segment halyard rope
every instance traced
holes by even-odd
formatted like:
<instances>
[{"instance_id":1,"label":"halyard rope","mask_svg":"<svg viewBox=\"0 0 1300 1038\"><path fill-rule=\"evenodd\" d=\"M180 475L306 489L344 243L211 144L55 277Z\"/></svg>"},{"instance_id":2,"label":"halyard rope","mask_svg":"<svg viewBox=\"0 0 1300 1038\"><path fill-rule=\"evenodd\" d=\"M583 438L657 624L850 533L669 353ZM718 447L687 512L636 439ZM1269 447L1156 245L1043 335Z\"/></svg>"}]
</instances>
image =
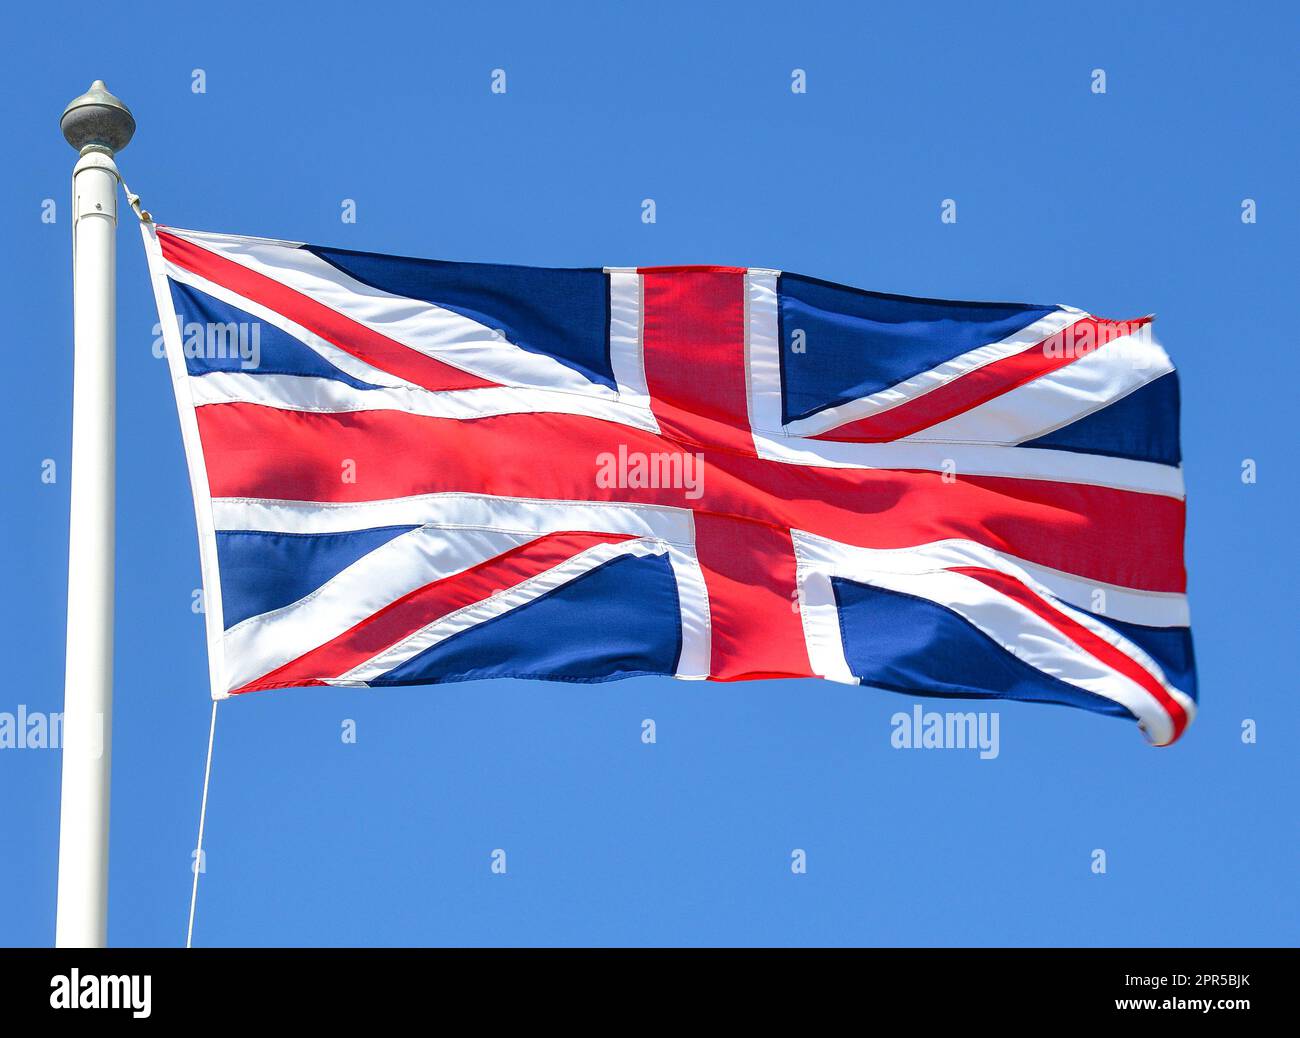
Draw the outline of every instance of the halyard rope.
<instances>
[{"instance_id":1,"label":"halyard rope","mask_svg":"<svg viewBox=\"0 0 1300 1038\"><path fill-rule=\"evenodd\" d=\"M203 839L212 762L215 729L218 701L213 699L207 751L196 849L192 863L193 877L186 942L186 949L191 948L200 871L203 871Z\"/></svg>"}]
</instances>

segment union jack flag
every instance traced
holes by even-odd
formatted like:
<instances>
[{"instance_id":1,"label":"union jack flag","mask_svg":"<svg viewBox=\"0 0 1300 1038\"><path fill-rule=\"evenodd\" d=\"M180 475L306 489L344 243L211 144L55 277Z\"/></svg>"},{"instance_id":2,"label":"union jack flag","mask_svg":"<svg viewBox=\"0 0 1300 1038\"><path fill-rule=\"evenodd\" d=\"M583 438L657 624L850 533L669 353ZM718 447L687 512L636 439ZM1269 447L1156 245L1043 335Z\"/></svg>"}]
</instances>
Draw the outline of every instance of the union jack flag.
<instances>
[{"instance_id":1,"label":"union jack flag","mask_svg":"<svg viewBox=\"0 0 1300 1038\"><path fill-rule=\"evenodd\" d=\"M777 270L718 266L555 269L432 261L145 225L146 248L184 437L200 536L213 697L299 685L381 686L510 676L588 682L648 674L718 680L817 676L914 694L1047 701L1135 719L1154 744L1174 742L1195 713L1196 690L1182 560L1184 497L1179 446L1177 374L1144 320L1114 323L1065 306L936 301L867 292Z\"/></svg>"}]
</instances>

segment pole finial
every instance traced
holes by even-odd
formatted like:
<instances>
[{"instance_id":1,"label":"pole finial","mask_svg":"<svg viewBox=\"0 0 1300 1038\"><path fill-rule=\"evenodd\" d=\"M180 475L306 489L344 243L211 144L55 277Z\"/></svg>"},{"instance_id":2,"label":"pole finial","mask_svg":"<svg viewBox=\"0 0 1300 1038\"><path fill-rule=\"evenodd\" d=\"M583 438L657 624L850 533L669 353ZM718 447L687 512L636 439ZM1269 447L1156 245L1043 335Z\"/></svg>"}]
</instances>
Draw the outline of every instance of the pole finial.
<instances>
[{"instance_id":1,"label":"pole finial","mask_svg":"<svg viewBox=\"0 0 1300 1038\"><path fill-rule=\"evenodd\" d=\"M136 126L132 113L121 100L109 92L102 80L95 80L87 92L76 98L65 108L60 120L60 127L67 142L83 154L89 149L106 152L111 155L125 148L133 136Z\"/></svg>"}]
</instances>

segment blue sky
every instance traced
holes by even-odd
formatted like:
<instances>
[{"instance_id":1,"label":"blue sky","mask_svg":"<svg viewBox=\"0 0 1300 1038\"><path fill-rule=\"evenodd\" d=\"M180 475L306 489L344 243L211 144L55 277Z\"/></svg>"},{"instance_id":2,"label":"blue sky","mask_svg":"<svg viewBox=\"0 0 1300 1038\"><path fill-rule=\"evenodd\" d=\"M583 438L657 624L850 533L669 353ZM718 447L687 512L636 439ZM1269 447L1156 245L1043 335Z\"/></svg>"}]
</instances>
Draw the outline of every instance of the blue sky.
<instances>
[{"instance_id":1,"label":"blue sky","mask_svg":"<svg viewBox=\"0 0 1300 1038\"><path fill-rule=\"evenodd\" d=\"M1201 716L1177 747L1151 750L1131 724L1064 708L1002 704L1000 755L891 750L889 717L913 702L896 694L811 681L711 685L644 679L594 687L510 681L372 691L317 689L252 695L221 706L195 944L1294 944L1298 938L1294 577L1296 351L1282 319L1296 288L1297 14L1291 5L1088 4L1073 14L1020 4L910 3L891 13L857 4L455 5L133 5L130 11L72 3L12 12L0 85L10 101L0 223L11 398L0 412L3 480L0 713L61 709L72 369L68 181L74 157L57 132L61 108L98 76L133 107L140 128L119 166L163 223L437 258L559 265L718 263L772 266L884 291L953 298L1066 302L1114 319L1157 313L1157 332L1182 372L1191 600L1202 696ZM117 643L109 940L119 945L183 942L208 713L202 618L190 610L199 562L179 432L164 362L152 357L153 305L135 223L126 210L119 238ZM51 750L0 749L0 944L49 944L54 932L59 756ZM957 200L958 223L939 222L942 199ZM656 720L658 743L640 743L642 719ZM790 92L793 68L807 70L807 94ZM791 873L792 849L807 851L808 873ZM507 94L489 92L495 68L507 71ZM507 851L508 874L490 872L495 848ZM342 199L356 200L357 223L340 222ZM645 197L657 200L657 224L640 221ZM1241 222L1244 198L1257 200L1258 223ZM1107 93L1090 91L1092 69L1106 70ZM1244 718L1257 722L1258 743L1242 744ZM342 720L356 720L357 743L340 741ZM1243 459L1257 462L1258 482L1242 483ZM1090 871L1096 848L1108 854L1106 875ZM206 93L191 92L193 69L206 72Z\"/></svg>"}]
</instances>

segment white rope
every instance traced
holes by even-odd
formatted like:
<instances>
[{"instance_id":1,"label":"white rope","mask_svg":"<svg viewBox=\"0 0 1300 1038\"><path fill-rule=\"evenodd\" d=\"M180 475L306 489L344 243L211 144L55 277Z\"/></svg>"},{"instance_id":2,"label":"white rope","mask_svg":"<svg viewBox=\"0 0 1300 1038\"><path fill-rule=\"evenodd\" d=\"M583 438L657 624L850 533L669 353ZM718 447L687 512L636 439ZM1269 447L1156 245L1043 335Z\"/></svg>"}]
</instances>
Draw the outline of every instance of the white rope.
<instances>
[{"instance_id":1,"label":"white rope","mask_svg":"<svg viewBox=\"0 0 1300 1038\"><path fill-rule=\"evenodd\" d=\"M152 215L141 207L140 197L132 192L119 171L118 176L126 196L128 203L134 211L141 223L149 224L153 222Z\"/></svg>"},{"instance_id":2,"label":"white rope","mask_svg":"<svg viewBox=\"0 0 1300 1038\"><path fill-rule=\"evenodd\" d=\"M199 822L196 851L192 865L194 876L189 911L189 916L185 948L191 948L200 872L203 865L203 839L211 769L218 699L213 700Z\"/></svg>"}]
</instances>

